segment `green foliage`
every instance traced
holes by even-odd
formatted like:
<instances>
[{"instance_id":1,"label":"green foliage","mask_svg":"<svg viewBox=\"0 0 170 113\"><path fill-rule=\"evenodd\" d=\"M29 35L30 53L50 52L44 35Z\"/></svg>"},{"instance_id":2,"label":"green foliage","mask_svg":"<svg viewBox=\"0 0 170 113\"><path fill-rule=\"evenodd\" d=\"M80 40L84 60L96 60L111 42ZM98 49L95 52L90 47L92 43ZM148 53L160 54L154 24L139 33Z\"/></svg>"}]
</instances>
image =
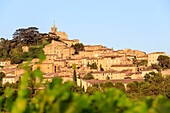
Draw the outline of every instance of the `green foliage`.
<instances>
[{"instance_id":1,"label":"green foliage","mask_svg":"<svg viewBox=\"0 0 170 113\"><path fill-rule=\"evenodd\" d=\"M77 78L76 71L74 68L73 76L73 80L76 84L77 81Z\"/></svg>"},{"instance_id":2,"label":"green foliage","mask_svg":"<svg viewBox=\"0 0 170 113\"><path fill-rule=\"evenodd\" d=\"M137 84L136 84L133 82L129 83L128 83L126 87L127 87L127 92L130 93L137 93L138 92L138 88Z\"/></svg>"},{"instance_id":3,"label":"green foliage","mask_svg":"<svg viewBox=\"0 0 170 113\"><path fill-rule=\"evenodd\" d=\"M163 69L165 69L170 68L170 57L162 55L160 55L157 60L159 62L158 65Z\"/></svg>"},{"instance_id":4,"label":"green foliage","mask_svg":"<svg viewBox=\"0 0 170 113\"><path fill-rule=\"evenodd\" d=\"M109 81L106 82L99 85L104 89L107 88L113 88L114 85Z\"/></svg>"},{"instance_id":5,"label":"green foliage","mask_svg":"<svg viewBox=\"0 0 170 113\"><path fill-rule=\"evenodd\" d=\"M40 58L38 57L44 53L44 52L42 47L40 46L33 46L29 48L29 57L36 58Z\"/></svg>"},{"instance_id":6,"label":"green foliage","mask_svg":"<svg viewBox=\"0 0 170 113\"><path fill-rule=\"evenodd\" d=\"M16 63L21 63L22 61L26 61L31 58L39 58L39 56L42 52L42 48L52 40L56 40L59 41L59 37L51 37L47 34L39 33L38 28L34 27L31 27L27 28L17 29L13 35L13 38L11 40L7 40L3 38L0 39L0 56L1 60L10 59L14 60L11 62ZM23 52L22 50L22 46L26 46L30 47L30 52ZM42 46L39 46L40 45Z\"/></svg>"},{"instance_id":7,"label":"green foliage","mask_svg":"<svg viewBox=\"0 0 170 113\"><path fill-rule=\"evenodd\" d=\"M75 85L71 86L70 90L71 88L71 91L81 94L84 94L84 89L79 86L78 87L75 83Z\"/></svg>"},{"instance_id":8,"label":"green foliage","mask_svg":"<svg viewBox=\"0 0 170 113\"><path fill-rule=\"evenodd\" d=\"M170 106L170 102L167 98L170 93L169 91L170 81L170 77L163 78L160 74L154 73L149 73L150 77L148 81L139 83L135 82L127 84L127 92L136 96L139 94L150 96L154 95L155 97L154 99L150 97L143 98L137 100L139 101L134 101L128 98L126 94L119 90L112 88L115 87L120 88L121 90L125 89L121 83L117 83L114 85L109 81L96 87L87 87L87 94L83 93L82 89L74 84L73 82L68 82L62 83L62 79L58 78L54 79L49 83L42 84L43 77L42 72L38 69L32 72L29 68L29 63L27 63L23 66L25 70L26 68L26 72L21 78L19 84L10 84L8 83L4 85L5 90L1 93L0 100L0 112L21 113L56 113L54 112L61 113L169 113ZM42 62L44 58L43 59L43 55L39 62ZM161 96L159 95L166 95L167 97ZM101 87L105 89L101 91Z\"/></svg>"},{"instance_id":9,"label":"green foliage","mask_svg":"<svg viewBox=\"0 0 170 113\"><path fill-rule=\"evenodd\" d=\"M75 52L75 54L79 54L79 51L84 51L85 49L84 50L84 45L81 43L77 43L77 44L70 46L74 48Z\"/></svg>"},{"instance_id":10,"label":"green foliage","mask_svg":"<svg viewBox=\"0 0 170 113\"><path fill-rule=\"evenodd\" d=\"M98 69L96 62L95 62L91 64L88 63L90 62L88 62L87 66L91 68L89 69ZM102 67L101 66L101 68L102 68Z\"/></svg>"},{"instance_id":11,"label":"green foliage","mask_svg":"<svg viewBox=\"0 0 170 113\"><path fill-rule=\"evenodd\" d=\"M88 87L86 93L90 95L92 95L96 93L98 91L100 91L100 89L96 87Z\"/></svg>"},{"instance_id":12,"label":"green foliage","mask_svg":"<svg viewBox=\"0 0 170 113\"><path fill-rule=\"evenodd\" d=\"M1 72L0 73L0 81L2 81L2 78L5 77L5 73Z\"/></svg>"},{"instance_id":13,"label":"green foliage","mask_svg":"<svg viewBox=\"0 0 170 113\"><path fill-rule=\"evenodd\" d=\"M18 56L13 56L11 59L11 64L19 64L23 62L23 60L20 56L16 55Z\"/></svg>"},{"instance_id":14,"label":"green foliage","mask_svg":"<svg viewBox=\"0 0 170 113\"><path fill-rule=\"evenodd\" d=\"M93 75L91 73L88 73L82 78L86 80L94 79Z\"/></svg>"},{"instance_id":15,"label":"green foliage","mask_svg":"<svg viewBox=\"0 0 170 113\"><path fill-rule=\"evenodd\" d=\"M116 89L111 88L107 89L103 92L100 91L99 88L95 87L89 87L87 90L87 94L84 94L81 89L77 86L76 86L71 82L62 83L62 80L58 78L59 79L53 79L53 81L44 85L46 89L40 90L37 89L37 94L36 92L31 98L29 95L29 90L28 88L29 84L30 76L35 78L42 74L39 70L37 70L33 72L26 72L22 78L18 89L16 97L14 96L15 92L14 89L8 87L0 98L0 108L1 112L22 113L38 113L36 112L43 113L41 112L47 113L45 112L52 113L56 112L65 113L87 113L85 112L92 113L137 113L146 113L150 112L157 113L169 113L170 106L170 102L167 98L163 96L159 96L154 99L150 98L144 98L143 100L137 101L133 101L128 98L124 93ZM133 83L135 84L129 85L134 92L137 88L133 88L136 83ZM108 82L104 84L108 87L109 82ZM34 82L34 85L38 88L36 84L38 83ZM120 82L116 84L119 84L119 85L116 86L120 86ZM109 85L109 87L114 85L112 84L113 85Z\"/></svg>"},{"instance_id":16,"label":"green foliage","mask_svg":"<svg viewBox=\"0 0 170 113\"><path fill-rule=\"evenodd\" d=\"M120 82L116 82L114 85L114 87L124 92L126 92L126 90L124 84Z\"/></svg>"},{"instance_id":17,"label":"green foliage","mask_svg":"<svg viewBox=\"0 0 170 113\"><path fill-rule=\"evenodd\" d=\"M152 64L151 67L152 69L156 69L159 73L161 71L161 67L160 66L156 64Z\"/></svg>"},{"instance_id":18,"label":"green foliage","mask_svg":"<svg viewBox=\"0 0 170 113\"><path fill-rule=\"evenodd\" d=\"M132 60L133 64L137 67L142 66L147 66L148 62L147 60L138 60L137 61L136 56L132 59L133 61Z\"/></svg>"},{"instance_id":19,"label":"green foliage","mask_svg":"<svg viewBox=\"0 0 170 113\"><path fill-rule=\"evenodd\" d=\"M138 65L141 66L147 66L148 62L147 60L142 60L138 62Z\"/></svg>"}]
</instances>

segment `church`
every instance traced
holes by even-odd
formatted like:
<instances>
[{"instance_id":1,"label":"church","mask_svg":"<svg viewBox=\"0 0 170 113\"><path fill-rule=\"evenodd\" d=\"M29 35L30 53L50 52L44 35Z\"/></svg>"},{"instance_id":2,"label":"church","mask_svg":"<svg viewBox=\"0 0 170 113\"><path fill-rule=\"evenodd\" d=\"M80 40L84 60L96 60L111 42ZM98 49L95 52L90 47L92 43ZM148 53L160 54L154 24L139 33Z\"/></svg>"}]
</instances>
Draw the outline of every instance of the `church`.
<instances>
[{"instance_id":1,"label":"church","mask_svg":"<svg viewBox=\"0 0 170 113\"><path fill-rule=\"evenodd\" d=\"M57 26L56 28L55 21L52 27L51 28L51 32L50 30L49 34L52 34L60 37L60 40L68 40L68 37L66 33L64 32L58 31Z\"/></svg>"}]
</instances>

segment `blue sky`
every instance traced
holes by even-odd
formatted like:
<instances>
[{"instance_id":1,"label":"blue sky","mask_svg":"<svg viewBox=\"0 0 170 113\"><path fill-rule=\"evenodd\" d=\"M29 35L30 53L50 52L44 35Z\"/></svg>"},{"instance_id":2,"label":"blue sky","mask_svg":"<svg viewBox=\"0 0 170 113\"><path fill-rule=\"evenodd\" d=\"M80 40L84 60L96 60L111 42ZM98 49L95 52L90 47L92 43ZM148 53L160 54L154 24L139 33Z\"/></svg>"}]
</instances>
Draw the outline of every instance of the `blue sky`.
<instances>
[{"instance_id":1,"label":"blue sky","mask_svg":"<svg viewBox=\"0 0 170 113\"><path fill-rule=\"evenodd\" d=\"M170 0L0 0L0 37L11 39L13 34L17 28L25 28L30 26L34 26L38 27L40 32L49 32L51 26L55 20L57 26L60 31L65 31L68 35L70 39L78 38L82 43L87 44L101 44L116 50L119 49L129 48L136 49L144 51L148 53L158 51L164 51L170 54L170 49L169 45L170 41Z\"/></svg>"}]
</instances>

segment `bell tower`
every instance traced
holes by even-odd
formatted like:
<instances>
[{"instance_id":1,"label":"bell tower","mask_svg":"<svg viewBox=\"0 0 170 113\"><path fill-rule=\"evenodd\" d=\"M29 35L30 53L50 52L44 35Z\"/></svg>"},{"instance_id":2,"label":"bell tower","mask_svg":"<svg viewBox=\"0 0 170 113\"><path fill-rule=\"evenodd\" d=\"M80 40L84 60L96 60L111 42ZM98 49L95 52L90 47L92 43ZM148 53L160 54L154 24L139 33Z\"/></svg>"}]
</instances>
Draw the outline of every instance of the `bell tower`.
<instances>
[{"instance_id":1,"label":"bell tower","mask_svg":"<svg viewBox=\"0 0 170 113\"><path fill-rule=\"evenodd\" d=\"M61 38L60 39L60 40L64 39L67 40L68 38L67 34L64 32L58 31L57 26L56 28L55 20L54 23L51 28L50 33L53 33L50 35L55 35Z\"/></svg>"},{"instance_id":2,"label":"bell tower","mask_svg":"<svg viewBox=\"0 0 170 113\"><path fill-rule=\"evenodd\" d=\"M58 33L57 28L55 24L55 20L52 27L51 26L51 31L49 32L53 33L57 33L57 31Z\"/></svg>"}]
</instances>

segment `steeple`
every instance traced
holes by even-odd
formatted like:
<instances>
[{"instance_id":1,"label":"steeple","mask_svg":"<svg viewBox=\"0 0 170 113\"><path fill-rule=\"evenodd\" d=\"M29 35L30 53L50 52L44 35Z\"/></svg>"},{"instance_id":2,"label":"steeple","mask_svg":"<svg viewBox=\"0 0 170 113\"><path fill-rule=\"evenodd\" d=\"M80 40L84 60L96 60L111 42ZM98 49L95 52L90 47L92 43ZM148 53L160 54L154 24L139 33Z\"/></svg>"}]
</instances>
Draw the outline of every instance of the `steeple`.
<instances>
[{"instance_id":1,"label":"steeple","mask_svg":"<svg viewBox=\"0 0 170 113\"><path fill-rule=\"evenodd\" d=\"M55 20L52 27L51 26L51 31L52 33L56 33L57 32L57 28L55 22Z\"/></svg>"},{"instance_id":2,"label":"steeple","mask_svg":"<svg viewBox=\"0 0 170 113\"><path fill-rule=\"evenodd\" d=\"M53 27L54 28L56 28L56 25L54 20Z\"/></svg>"}]
</instances>

